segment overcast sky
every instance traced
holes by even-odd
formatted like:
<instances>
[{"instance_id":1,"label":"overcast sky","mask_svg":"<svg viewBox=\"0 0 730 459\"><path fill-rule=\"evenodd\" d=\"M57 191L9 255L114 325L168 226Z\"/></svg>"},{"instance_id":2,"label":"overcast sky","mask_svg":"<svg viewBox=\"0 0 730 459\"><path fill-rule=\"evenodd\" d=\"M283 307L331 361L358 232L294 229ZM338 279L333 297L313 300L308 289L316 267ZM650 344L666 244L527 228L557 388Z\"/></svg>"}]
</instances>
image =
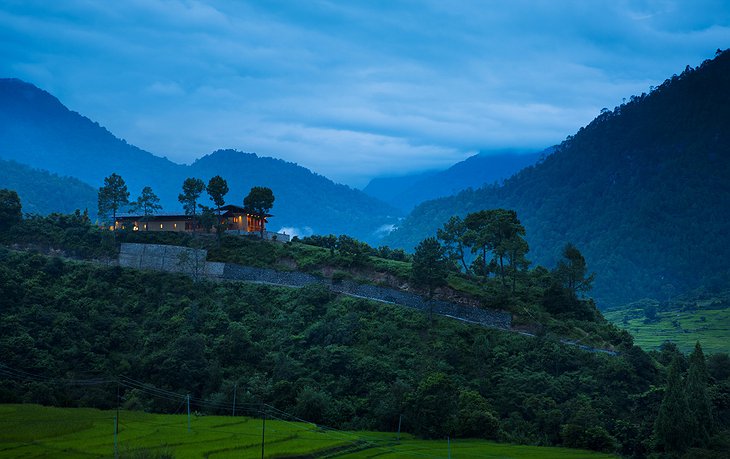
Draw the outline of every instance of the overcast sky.
<instances>
[{"instance_id":1,"label":"overcast sky","mask_svg":"<svg viewBox=\"0 0 730 459\"><path fill-rule=\"evenodd\" d=\"M177 162L187 162L220 148L232 148L296 162L335 180L360 187L371 177L448 166L481 150L512 148L539 150L557 143L593 119L603 107L611 108L671 76L714 56L715 49L730 47L730 1L642 1L600 0L408 1L308 1L58 0L0 0L0 77L20 77L56 95L67 107L93 119L130 143Z\"/></svg>"}]
</instances>

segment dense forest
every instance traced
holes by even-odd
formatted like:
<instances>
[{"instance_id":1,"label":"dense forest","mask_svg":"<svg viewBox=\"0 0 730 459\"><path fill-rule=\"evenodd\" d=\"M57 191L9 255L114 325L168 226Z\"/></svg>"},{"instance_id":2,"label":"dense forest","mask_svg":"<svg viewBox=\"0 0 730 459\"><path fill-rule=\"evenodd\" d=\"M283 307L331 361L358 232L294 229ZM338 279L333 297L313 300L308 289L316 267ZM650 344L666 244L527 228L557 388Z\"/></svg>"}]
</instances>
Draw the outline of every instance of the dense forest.
<instances>
[{"instance_id":1,"label":"dense forest","mask_svg":"<svg viewBox=\"0 0 730 459\"><path fill-rule=\"evenodd\" d=\"M78 209L87 209L92 215L96 212L97 202L97 190L77 179L59 176L42 170L34 169L16 162L0 160L0 188L13 189L18 193L23 203L23 211L27 213L46 215L52 213L71 213Z\"/></svg>"},{"instance_id":2,"label":"dense forest","mask_svg":"<svg viewBox=\"0 0 730 459\"><path fill-rule=\"evenodd\" d=\"M600 305L613 305L648 297L664 301L674 295L697 287L720 288L729 278L727 269L730 202L730 58L730 51L718 52L716 58L672 77L648 93L633 97L613 110L605 110L594 121L558 146L555 152L533 167L526 168L501 186L489 186L425 203L417 207L384 242L392 246L412 249L423 237L432 236L454 215L461 216L484 209L503 208L516 210L527 230L531 262L550 267L556 264L561 248L569 241L578 247L597 276L593 293Z\"/></svg>"},{"instance_id":3,"label":"dense forest","mask_svg":"<svg viewBox=\"0 0 730 459\"><path fill-rule=\"evenodd\" d=\"M453 437L480 437L512 442L587 448L643 457L653 451L712 455L728 446L727 423L730 413L730 377L726 353L704 357L699 348L689 359L670 344L658 352L644 353L625 334L617 336L618 355L589 352L559 343L550 332L531 337L430 316L407 308L336 295L319 285L293 289L242 283L213 283L178 275L130 270L104 264L124 236L97 229L82 213L26 218L5 211L2 241L14 249L0 248L0 289L4 292L0 309L0 401L111 408L117 405L117 378L153 384L158 396L123 383L119 389L124 408L174 413L187 393L192 396L195 410L209 412L231 402L235 385L239 404L265 403L314 423L351 429L395 430L402 415L402 429L426 438ZM249 241L245 245L275 256L277 251L305 245ZM679 436L665 419L680 419L686 431L706 433ZM353 262L336 246L331 249L341 268ZM94 261L76 261L40 253L32 247ZM179 243L202 238L170 233ZM584 317L583 325L603 321L599 316ZM569 323L569 316L553 310L556 319ZM76 386L78 380L97 380L99 384ZM705 408L701 413L685 409L688 404ZM420 259L417 252L412 261L414 271ZM320 254L330 252L310 245ZM128 237L146 237L138 231ZM546 285L543 297L552 297Z\"/></svg>"}]
</instances>

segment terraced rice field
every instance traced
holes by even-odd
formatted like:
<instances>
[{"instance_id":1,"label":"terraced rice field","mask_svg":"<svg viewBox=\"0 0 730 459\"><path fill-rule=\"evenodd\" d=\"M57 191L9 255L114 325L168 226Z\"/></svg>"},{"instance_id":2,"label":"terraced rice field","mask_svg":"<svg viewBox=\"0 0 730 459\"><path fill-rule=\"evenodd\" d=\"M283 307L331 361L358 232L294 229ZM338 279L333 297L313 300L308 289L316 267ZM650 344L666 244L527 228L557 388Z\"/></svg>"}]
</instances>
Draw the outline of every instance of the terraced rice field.
<instances>
[{"instance_id":1,"label":"terraced rice field","mask_svg":"<svg viewBox=\"0 0 730 459\"><path fill-rule=\"evenodd\" d=\"M615 456L570 449L511 445L478 440L435 441L417 440L405 434L398 443L393 433L366 432L346 432L318 428L314 424L268 419L265 425L264 458L341 458L345 459L440 458L453 458L563 458L574 459L583 458L606 459ZM191 416L189 431L187 415L167 415L122 411L120 415L117 449L121 458L261 458L261 450L263 421L255 418L222 416ZM0 405L0 458L114 458L114 421L116 412L84 408L56 408L33 405Z\"/></svg>"},{"instance_id":2,"label":"terraced rice field","mask_svg":"<svg viewBox=\"0 0 730 459\"><path fill-rule=\"evenodd\" d=\"M720 353L718 352L730 353L730 309L700 309L692 311L663 311L657 313L658 321L651 323L645 323L645 315L642 309L628 309L627 310L607 311L603 315L614 324L630 332L634 337L636 344L646 350L658 349L666 341L670 341L676 344L683 352L689 353L694 349L695 343L699 341L705 354ZM624 323L625 315L628 320Z\"/></svg>"}]
</instances>

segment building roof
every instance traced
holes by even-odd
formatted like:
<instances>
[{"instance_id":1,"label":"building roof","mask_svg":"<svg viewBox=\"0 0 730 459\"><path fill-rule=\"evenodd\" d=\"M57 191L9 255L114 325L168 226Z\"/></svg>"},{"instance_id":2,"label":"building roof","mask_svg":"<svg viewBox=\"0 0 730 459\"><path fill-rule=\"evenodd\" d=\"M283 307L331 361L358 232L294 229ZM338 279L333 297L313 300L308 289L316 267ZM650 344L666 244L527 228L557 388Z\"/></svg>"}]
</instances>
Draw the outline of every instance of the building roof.
<instances>
[{"instance_id":1,"label":"building roof","mask_svg":"<svg viewBox=\"0 0 730 459\"><path fill-rule=\"evenodd\" d=\"M244 207L231 204L229 204L221 207L220 206L220 210L233 213L244 213L252 215L255 213ZM274 215L266 213L265 216L266 218L271 217Z\"/></svg>"},{"instance_id":2,"label":"building roof","mask_svg":"<svg viewBox=\"0 0 730 459\"><path fill-rule=\"evenodd\" d=\"M177 213L167 213L163 212L161 213L157 213L147 216L148 220L164 220L168 221L175 220L188 220L192 219L192 215ZM253 215L253 213L247 210L245 207L230 204L220 207L223 217L231 214L242 214ZM116 217L119 220L140 220L145 218L145 214L133 213L118 213ZM265 218L271 217L274 215L266 214ZM200 213L197 214L199 217Z\"/></svg>"}]
</instances>

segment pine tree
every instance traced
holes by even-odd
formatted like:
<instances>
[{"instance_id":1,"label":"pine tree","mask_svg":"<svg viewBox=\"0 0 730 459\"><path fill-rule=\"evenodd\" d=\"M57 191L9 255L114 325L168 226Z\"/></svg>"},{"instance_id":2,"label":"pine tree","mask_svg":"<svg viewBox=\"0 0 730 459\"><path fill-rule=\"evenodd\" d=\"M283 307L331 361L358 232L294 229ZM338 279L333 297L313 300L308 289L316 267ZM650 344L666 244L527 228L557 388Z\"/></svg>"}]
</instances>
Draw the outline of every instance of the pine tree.
<instances>
[{"instance_id":1,"label":"pine tree","mask_svg":"<svg viewBox=\"0 0 730 459\"><path fill-rule=\"evenodd\" d=\"M197 223L196 215L197 201L203 191L206 188L204 183L201 179L195 178L187 178L183 183L183 193L178 196L179 203L182 203L185 210L186 215L192 215L192 231L195 232Z\"/></svg>"},{"instance_id":2,"label":"pine tree","mask_svg":"<svg viewBox=\"0 0 730 459\"><path fill-rule=\"evenodd\" d=\"M686 392L689 408L689 415L690 427L692 434L692 445L701 447L706 446L712 433L713 423L710 400L707 391L707 387L708 375L705 363L705 358L699 342L697 342L694 351L689 358L689 366L686 384Z\"/></svg>"},{"instance_id":3,"label":"pine tree","mask_svg":"<svg viewBox=\"0 0 730 459\"><path fill-rule=\"evenodd\" d=\"M160 199L153 191L151 187L145 186L136 201L132 203L132 208L134 212L142 212L143 216L142 221L146 223L156 211L161 210L162 206L159 203ZM145 223L145 230L147 230L148 225Z\"/></svg>"},{"instance_id":4,"label":"pine tree","mask_svg":"<svg viewBox=\"0 0 730 459\"><path fill-rule=\"evenodd\" d=\"M676 356L670 365L665 392L654 427L654 434L657 449L669 454L681 453L687 448L691 441L689 430L688 405L680 372L680 360Z\"/></svg>"},{"instance_id":5,"label":"pine tree","mask_svg":"<svg viewBox=\"0 0 730 459\"><path fill-rule=\"evenodd\" d=\"M122 177L115 173L112 174L104 179L104 186L99 188L98 197L98 212L100 216L109 216L110 212L113 220L112 224L116 224L116 212L129 203L129 193L126 185Z\"/></svg>"}]
</instances>

